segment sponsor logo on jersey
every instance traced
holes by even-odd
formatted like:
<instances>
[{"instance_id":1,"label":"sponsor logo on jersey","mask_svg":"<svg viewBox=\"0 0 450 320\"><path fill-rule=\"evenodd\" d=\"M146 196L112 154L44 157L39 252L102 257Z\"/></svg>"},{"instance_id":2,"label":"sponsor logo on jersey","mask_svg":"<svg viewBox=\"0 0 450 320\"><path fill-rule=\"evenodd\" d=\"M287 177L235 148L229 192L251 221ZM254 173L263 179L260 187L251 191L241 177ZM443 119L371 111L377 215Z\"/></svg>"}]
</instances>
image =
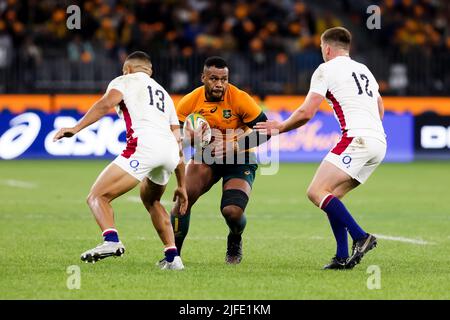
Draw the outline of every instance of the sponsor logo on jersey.
<instances>
[{"instance_id":1,"label":"sponsor logo on jersey","mask_svg":"<svg viewBox=\"0 0 450 320\"><path fill-rule=\"evenodd\" d=\"M342 162L347 165L350 164L351 160L352 162L352 158L349 156L347 155L342 158Z\"/></svg>"},{"instance_id":2,"label":"sponsor logo on jersey","mask_svg":"<svg viewBox=\"0 0 450 320\"><path fill-rule=\"evenodd\" d=\"M227 119L231 118L232 114L230 109L225 109L227 110L223 110L223 118Z\"/></svg>"},{"instance_id":3,"label":"sponsor logo on jersey","mask_svg":"<svg viewBox=\"0 0 450 320\"><path fill-rule=\"evenodd\" d=\"M135 160L131 160L129 164L131 168L135 169L133 170L136 171L137 171L137 169L139 165L139 161L134 159Z\"/></svg>"}]
</instances>

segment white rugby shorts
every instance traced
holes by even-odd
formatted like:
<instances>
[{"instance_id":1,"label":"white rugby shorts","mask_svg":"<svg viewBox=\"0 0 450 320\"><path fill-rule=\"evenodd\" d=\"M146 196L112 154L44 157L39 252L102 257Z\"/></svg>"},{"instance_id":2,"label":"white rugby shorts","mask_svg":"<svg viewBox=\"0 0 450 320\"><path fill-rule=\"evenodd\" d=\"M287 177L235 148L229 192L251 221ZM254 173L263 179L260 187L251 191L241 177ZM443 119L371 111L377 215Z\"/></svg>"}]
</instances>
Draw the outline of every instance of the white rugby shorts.
<instances>
[{"instance_id":1,"label":"white rugby shorts","mask_svg":"<svg viewBox=\"0 0 450 320\"><path fill-rule=\"evenodd\" d=\"M138 138L134 147L130 148L130 143L122 154L115 158L113 162L125 171L140 181L147 177L156 184L161 185L166 185L169 181L171 175L177 166L180 160L179 153L179 148L175 139L162 139L155 144L141 145L139 143L139 138Z\"/></svg>"},{"instance_id":2,"label":"white rugby shorts","mask_svg":"<svg viewBox=\"0 0 450 320\"><path fill-rule=\"evenodd\" d=\"M327 155L323 160L330 162L356 180L362 184L366 182L369 177L385 157L387 146L386 141L378 138L370 137L348 137L345 133L336 145Z\"/></svg>"}]
</instances>

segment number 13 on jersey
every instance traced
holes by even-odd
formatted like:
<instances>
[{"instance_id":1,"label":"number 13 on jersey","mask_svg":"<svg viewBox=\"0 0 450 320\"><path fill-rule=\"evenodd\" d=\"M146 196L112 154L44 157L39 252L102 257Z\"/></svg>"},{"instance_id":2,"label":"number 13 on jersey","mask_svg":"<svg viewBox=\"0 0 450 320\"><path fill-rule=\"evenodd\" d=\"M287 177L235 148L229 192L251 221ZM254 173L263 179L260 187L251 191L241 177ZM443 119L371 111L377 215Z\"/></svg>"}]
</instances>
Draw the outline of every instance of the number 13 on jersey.
<instances>
[{"instance_id":1,"label":"number 13 on jersey","mask_svg":"<svg viewBox=\"0 0 450 320\"><path fill-rule=\"evenodd\" d=\"M150 100L149 105L154 106L156 106L157 109L163 112L164 112L164 92L158 89L155 92L155 96L160 100L155 103L154 105L153 90L151 86L148 86Z\"/></svg>"}]
</instances>

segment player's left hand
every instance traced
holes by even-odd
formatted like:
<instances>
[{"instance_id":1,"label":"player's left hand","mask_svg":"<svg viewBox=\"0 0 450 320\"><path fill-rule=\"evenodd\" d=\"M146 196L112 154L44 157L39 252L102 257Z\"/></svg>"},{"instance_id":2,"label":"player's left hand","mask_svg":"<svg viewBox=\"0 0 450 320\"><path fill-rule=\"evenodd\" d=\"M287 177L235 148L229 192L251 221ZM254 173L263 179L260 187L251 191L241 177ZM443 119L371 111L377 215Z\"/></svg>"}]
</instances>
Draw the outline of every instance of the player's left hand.
<instances>
[{"instance_id":1,"label":"player's left hand","mask_svg":"<svg viewBox=\"0 0 450 320\"><path fill-rule=\"evenodd\" d=\"M262 134L274 136L272 135L278 135L280 132L282 127L282 123L274 120L268 120L264 122L258 122L255 126L254 124L253 129L261 133Z\"/></svg>"},{"instance_id":2,"label":"player's left hand","mask_svg":"<svg viewBox=\"0 0 450 320\"><path fill-rule=\"evenodd\" d=\"M57 132L53 138L53 142L55 142L59 140L64 137L71 137L77 133L78 132L76 128L74 127L70 128L62 128Z\"/></svg>"},{"instance_id":3,"label":"player's left hand","mask_svg":"<svg viewBox=\"0 0 450 320\"><path fill-rule=\"evenodd\" d=\"M178 187L174 192L173 201L178 201L180 206L179 208L179 212L182 216L183 215L186 213L188 205L188 198L186 188L182 187Z\"/></svg>"}]
</instances>

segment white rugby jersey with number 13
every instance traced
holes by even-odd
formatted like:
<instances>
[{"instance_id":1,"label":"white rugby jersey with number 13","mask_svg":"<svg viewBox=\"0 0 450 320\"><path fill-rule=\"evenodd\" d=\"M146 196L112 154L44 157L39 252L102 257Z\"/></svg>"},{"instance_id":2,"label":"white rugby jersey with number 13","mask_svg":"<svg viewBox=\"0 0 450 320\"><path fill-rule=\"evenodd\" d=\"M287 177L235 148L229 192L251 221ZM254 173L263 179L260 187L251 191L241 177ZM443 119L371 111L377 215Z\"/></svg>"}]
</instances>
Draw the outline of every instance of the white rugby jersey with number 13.
<instances>
[{"instance_id":1,"label":"white rugby jersey with number 13","mask_svg":"<svg viewBox=\"0 0 450 320\"><path fill-rule=\"evenodd\" d=\"M119 117L123 118L126 125L127 149L123 155L128 158L130 153L135 152L133 146L138 144L145 148L160 142L161 138L171 139L175 139L169 125L179 125L173 101L164 88L148 75L143 72L138 72L117 77L109 83L107 90L115 89L119 91L123 94L123 100L116 108Z\"/></svg>"}]
</instances>

